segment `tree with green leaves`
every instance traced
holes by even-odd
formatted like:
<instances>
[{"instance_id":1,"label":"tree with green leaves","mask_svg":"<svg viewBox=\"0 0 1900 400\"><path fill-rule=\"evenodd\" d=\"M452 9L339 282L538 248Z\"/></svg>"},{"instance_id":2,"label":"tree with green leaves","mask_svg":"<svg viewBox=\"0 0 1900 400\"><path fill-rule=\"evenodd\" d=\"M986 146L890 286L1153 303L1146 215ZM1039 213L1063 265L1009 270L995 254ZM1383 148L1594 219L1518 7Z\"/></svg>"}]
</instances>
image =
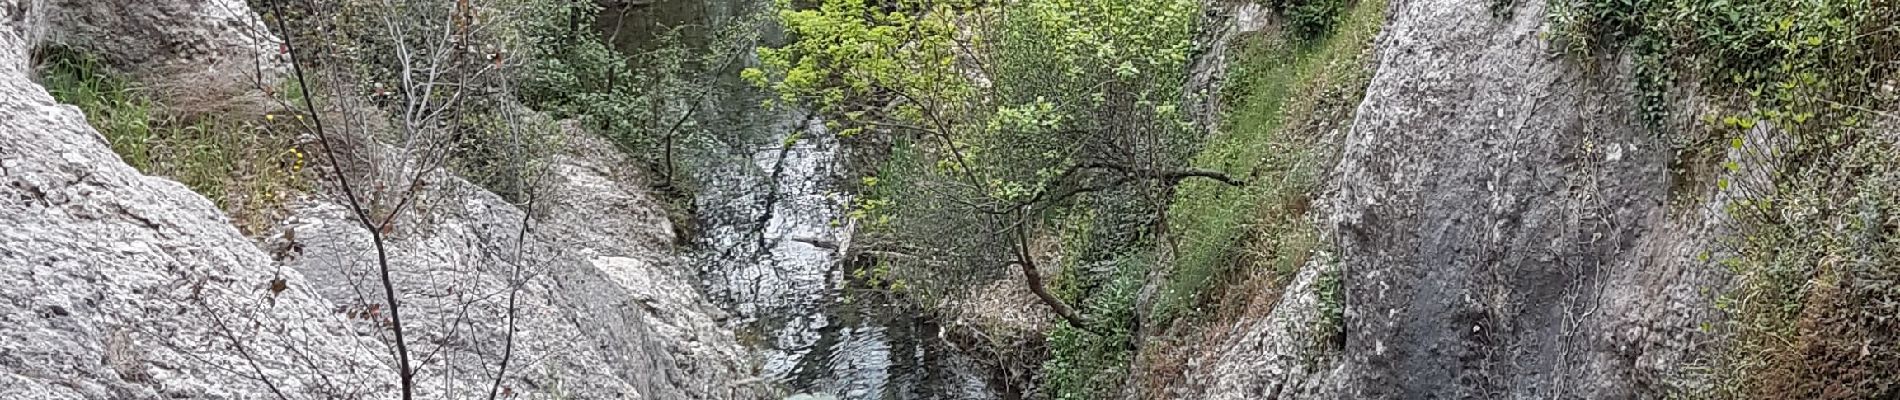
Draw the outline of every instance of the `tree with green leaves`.
<instances>
[{"instance_id":1,"label":"tree with green leaves","mask_svg":"<svg viewBox=\"0 0 1900 400\"><path fill-rule=\"evenodd\" d=\"M1042 224L1074 208L1081 200L1110 194L1142 199L1140 209L1159 214L1164 196L1181 180L1203 178L1238 186L1245 182L1215 171L1190 168L1184 162L1202 133L1181 115L1187 67L1200 9L1196 1L1018 0L987 2L969 0L824 0L811 7L780 0L778 18L794 40L780 48L760 49L762 67L745 70L743 77L780 95L774 103L815 109L843 136L877 135L891 150L879 176L866 179L856 215L868 238L855 247L917 280L978 275L1007 267L1020 270L1031 291L1072 326L1098 332L1109 330L1057 297L1043 282L1036 241Z\"/></svg>"}]
</instances>

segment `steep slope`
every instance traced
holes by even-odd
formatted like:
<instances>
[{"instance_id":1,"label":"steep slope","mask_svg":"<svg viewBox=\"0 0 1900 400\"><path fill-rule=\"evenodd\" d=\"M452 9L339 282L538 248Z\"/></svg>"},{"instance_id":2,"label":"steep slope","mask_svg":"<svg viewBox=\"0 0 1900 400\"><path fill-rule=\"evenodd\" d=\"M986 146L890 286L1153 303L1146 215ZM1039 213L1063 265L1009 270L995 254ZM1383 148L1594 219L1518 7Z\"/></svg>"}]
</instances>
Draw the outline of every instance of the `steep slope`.
<instances>
[{"instance_id":1,"label":"steep slope","mask_svg":"<svg viewBox=\"0 0 1900 400\"><path fill-rule=\"evenodd\" d=\"M253 378L257 374L304 377L278 381L281 391L314 392L314 378L328 371L356 371L356 377L394 376L379 358L387 351L381 344L353 334L330 311L330 304L307 289L301 276L272 269L270 260L232 227L208 201L173 181L143 176L117 160L77 113L59 106L43 91L16 75L0 79L0 155L6 181L0 202L0 285L4 321L0 327L0 397L47 399L86 398L266 398L270 390ZM266 290L275 278L297 289L274 293ZM374 390L377 381L354 382Z\"/></svg>"},{"instance_id":2,"label":"steep slope","mask_svg":"<svg viewBox=\"0 0 1900 400\"><path fill-rule=\"evenodd\" d=\"M147 398L269 398L273 391L316 394L320 376L372 390L388 389L382 377L394 375L381 359L388 348L352 331L330 312L331 305L308 289L300 275L273 267L267 256L237 231L209 201L170 180L144 176L121 162L75 109L57 104L44 90L27 79L27 54L44 27L33 25L37 9L22 1L0 2L0 181L0 304L0 398L64 399ZM276 293L266 290L277 279L293 288ZM255 376L286 376L270 388Z\"/></svg>"},{"instance_id":3,"label":"steep slope","mask_svg":"<svg viewBox=\"0 0 1900 400\"><path fill-rule=\"evenodd\" d=\"M1708 354L1698 347L1715 339L1697 327L1717 317L1711 302L1730 279L1707 255L1734 224L1724 211L1729 194L1677 196L1671 190L1710 191L1697 185L1680 185L1670 168L1676 150L1636 117L1631 66L1625 58L1584 65L1557 52L1539 34L1546 23L1546 2L1520 2L1497 13L1488 1L1410 1L1394 3L1380 47L1378 67L1335 173L1340 187L1331 200L1346 279L1348 378L1341 381L1355 397L1455 397L1604 398L1655 397L1683 390L1691 363ZM1768 176L1769 164L1734 150L1724 157L1737 163L1721 177L1741 187L1768 184L1745 176ZM1744 135L1753 144L1771 134L1765 125ZM1699 105L1686 101L1675 115L1701 115ZM1703 200L1669 205L1676 197Z\"/></svg>"},{"instance_id":4,"label":"steep slope","mask_svg":"<svg viewBox=\"0 0 1900 400\"><path fill-rule=\"evenodd\" d=\"M418 213L402 218L387 237L394 285L402 295L406 328L419 368L461 378L441 389L450 395L468 392L456 386L479 385L483 394L513 336L513 390L588 396L627 395L656 399L711 399L750 398L757 387L743 387L745 357L731 336L714 321L722 314L694 289L670 249L671 227L659 207L636 183L628 161L599 139L571 130L562 139L570 149L551 158L553 169L532 218L505 200L455 176L437 175L418 201ZM285 249L285 265L303 272L325 297L352 313L359 328L369 330L387 322L373 244L342 203L314 196L299 205L271 247Z\"/></svg>"},{"instance_id":5,"label":"steep slope","mask_svg":"<svg viewBox=\"0 0 1900 400\"><path fill-rule=\"evenodd\" d=\"M1400 0L1391 2L1373 61L1374 74L1328 178L1326 201L1315 209L1336 250L1336 265L1308 264L1267 318L1243 322L1218 354L1188 371L1189 380L1204 383L1208 398L1616 398L1660 396L1677 384L1688 353L1705 340L1694 328L1710 316L1709 294L1727 281L1722 269L1693 257L1707 247L1722 219L1720 197L1680 213L1670 207L1673 150L1636 118L1628 62L1585 65L1562 55L1538 34L1546 24L1546 1ZM1339 267L1344 290L1345 336L1342 361L1316 360L1304 346L1315 312L1313 268Z\"/></svg>"},{"instance_id":6,"label":"steep slope","mask_svg":"<svg viewBox=\"0 0 1900 400\"><path fill-rule=\"evenodd\" d=\"M100 53L106 60L138 64L142 78L235 90L253 82L254 61L275 43L242 1L146 2L55 2L0 0L0 369L0 398L93 399L146 398L394 398L396 375L381 293L362 272L375 265L367 237L341 206L322 193L306 195L265 252L238 231L208 200L174 181L144 175L122 162L76 109L59 104L29 77L31 51L50 44ZM671 227L622 158L596 139L572 131L552 160L545 196L531 219L508 201L452 175L431 176L426 210L407 217L393 242L394 266L422 398L485 397L504 353L511 353L508 378L499 382L504 395L578 398L706 399L755 398L741 350L715 321L719 314L691 285L670 250ZM159 93L182 104L213 104L234 96L217 90ZM520 309L509 319L510 302Z\"/></svg>"},{"instance_id":7,"label":"steep slope","mask_svg":"<svg viewBox=\"0 0 1900 400\"><path fill-rule=\"evenodd\" d=\"M1334 176L1340 187L1332 199L1346 285L1348 371L1344 383L1350 396L1367 398L1624 397L1633 395L1629 361L1644 355L1650 336L1691 329L1690 321L1621 321L1599 313L1636 300L1625 291L1642 289L1610 284L1686 261L1661 255L1658 242L1686 239L1665 235L1669 150L1637 122L1627 89L1632 87L1619 65L1601 65L1599 76L1552 52L1538 34L1546 15L1543 2L1525 2L1497 18L1487 0L1394 1L1379 48L1377 73L1370 85Z\"/></svg>"}]
</instances>

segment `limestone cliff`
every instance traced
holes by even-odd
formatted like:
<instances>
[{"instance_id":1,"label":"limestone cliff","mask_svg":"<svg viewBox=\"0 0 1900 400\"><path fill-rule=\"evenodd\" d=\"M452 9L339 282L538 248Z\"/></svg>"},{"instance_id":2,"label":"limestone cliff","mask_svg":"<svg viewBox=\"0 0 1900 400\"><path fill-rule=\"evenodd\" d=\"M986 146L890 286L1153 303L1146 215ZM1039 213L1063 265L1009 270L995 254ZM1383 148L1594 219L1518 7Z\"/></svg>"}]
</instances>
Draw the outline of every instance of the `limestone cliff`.
<instances>
[{"instance_id":1,"label":"limestone cliff","mask_svg":"<svg viewBox=\"0 0 1900 400\"><path fill-rule=\"evenodd\" d=\"M1394 1L1378 50L1375 73L1336 168L1333 216L1346 281L1347 367L1340 385L1353 397L1400 398L1435 397L1614 398L1659 396L1682 351L1689 350L1703 291L1693 289L1717 284L1714 265L1698 265L1683 247L1698 247L1697 221L1672 221L1668 212L1671 149L1636 118L1627 64L1611 62L1588 69L1550 49L1539 33L1546 20L1545 2L1524 1L1496 17L1488 0Z\"/></svg>"},{"instance_id":2,"label":"limestone cliff","mask_svg":"<svg viewBox=\"0 0 1900 400\"><path fill-rule=\"evenodd\" d=\"M366 232L326 193L306 193L265 250L241 234L211 202L174 181L143 175L120 160L76 108L59 104L31 79L30 52L54 44L96 52L146 78L215 88L165 96L226 96L259 77L234 71L255 71L275 42L242 0L132 2L3 0L0 8L0 399L210 398L395 398L396 372L379 285L362 273L374 266ZM448 174L430 177L430 207L409 217L391 242L394 282L401 296L422 399L485 397L513 333L512 362L500 388L516 398L726 399L756 397L743 354L671 253L672 227L625 160L597 139L571 132L553 159L543 202L531 216L492 193ZM510 300L518 305L517 319L507 318ZM195 97L180 103L208 104Z\"/></svg>"},{"instance_id":3,"label":"limestone cliff","mask_svg":"<svg viewBox=\"0 0 1900 400\"><path fill-rule=\"evenodd\" d=\"M1546 24L1546 2L1475 0L1399 0L1390 2L1371 66L1374 74L1348 132L1343 136L1316 215L1338 253L1306 265L1267 318L1242 322L1210 356L1195 361L1187 376L1194 398L1656 398L1675 389L1690 353L1708 339L1695 333L1697 324L1710 318L1709 291L1726 281L1723 269L1693 257L1707 247L1720 220L1720 197L1692 208L1709 212L1671 213L1671 148L1637 121L1627 61L1585 65L1558 52L1539 33ZM1342 276L1345 331L1342 354L1323 356L1309 344L1315 311L1314 269L1338 268Z\"/></svg>"}]
</instances>

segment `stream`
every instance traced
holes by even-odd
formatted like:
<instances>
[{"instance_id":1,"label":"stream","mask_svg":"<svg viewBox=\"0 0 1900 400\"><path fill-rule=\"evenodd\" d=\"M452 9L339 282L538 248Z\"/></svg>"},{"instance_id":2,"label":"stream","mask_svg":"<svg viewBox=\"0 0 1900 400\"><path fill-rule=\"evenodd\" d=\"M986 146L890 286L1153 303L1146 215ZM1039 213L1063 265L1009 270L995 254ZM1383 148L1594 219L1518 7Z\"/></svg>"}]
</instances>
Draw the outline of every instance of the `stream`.
<instances>
[{"instance_id":1,"label":"stream","mask_svg":"<svg viewBox=\"0 0 1900 400\"><path fill-rule=\"evenodd\" d=\"M685 257L698 269L702 290L732 315L729 326L758 354L760 375L781 384L792 393L826 395L840 399L970 400L999 398L985 383L985 371L979 364L948 347L934 322L902 300L855 284L843 266L839 250L850 247L852 224L847 216L852 197L837 184L853 177L841 167L848 153L817 117L798 110L769 110L760 106L770 96L738 80L738 71L757 60L749 55L699 81L712 82L710 93L698 101L700 135L681 145L681 163L695 185L696 243ZM770 6L770 0L660 0L603 12L599 24L628 55L653 47L652 34L668 27L707 27L686 32L708 32ZM765 45L783 41L771 28L760 28ZM703 36L679 41L687 46L704 47L709 38Z\"/></svg>"}]
</instances>

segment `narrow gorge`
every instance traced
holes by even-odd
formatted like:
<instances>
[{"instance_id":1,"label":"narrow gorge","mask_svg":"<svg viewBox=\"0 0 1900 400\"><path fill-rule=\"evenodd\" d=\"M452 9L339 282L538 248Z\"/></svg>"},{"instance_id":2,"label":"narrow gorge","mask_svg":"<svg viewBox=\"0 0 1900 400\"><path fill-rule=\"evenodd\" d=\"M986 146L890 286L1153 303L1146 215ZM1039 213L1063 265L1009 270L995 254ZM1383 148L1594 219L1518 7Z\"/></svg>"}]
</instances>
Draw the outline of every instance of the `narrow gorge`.
<instances>
[{"instance_id":1,"label":"narrow gorge","mask_svg":"<svg viewBox=\"0 0 1900 400\"><path fill-rule=\"evenodd\" d=\"M0 399L800 399L865 400L1112 399L1900 399L1900 2L1886 0L281 0L0 0Z\"/></svg>"}]
</instances>

